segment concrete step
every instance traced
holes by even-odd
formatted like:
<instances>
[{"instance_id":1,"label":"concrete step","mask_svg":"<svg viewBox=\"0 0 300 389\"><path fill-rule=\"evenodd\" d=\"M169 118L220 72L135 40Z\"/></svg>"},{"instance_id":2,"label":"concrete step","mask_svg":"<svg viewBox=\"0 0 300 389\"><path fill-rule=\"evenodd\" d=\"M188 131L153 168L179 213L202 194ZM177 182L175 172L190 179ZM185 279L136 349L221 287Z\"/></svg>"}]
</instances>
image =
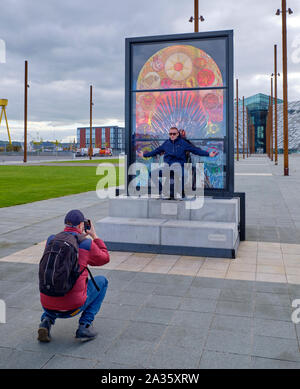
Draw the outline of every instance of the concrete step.
<instances>
[{"instance_id":1,"label":"concrete step","mask_svg":"<svg viewBox=\"0 0 300 389\"><path fill-rule=\"evenodd\" d=\"M96 231L99 237L105 242L109 242L128 243L146 245L177 246L187 247L187 254L190 247L233 249L236 247L236 243L238 239L238 227L236 223L190 220L171 220L156 218L143 218L113 217L109 216L100 220L96 224Z\"/></svg>"},{"instance_id":2,"label":"concrete step","mask_svg":"<svg viewBox=\"0 0 300 389\"><path fill-rule=\"evenodd\" d=\"M161 219L138 218L118 217L114 217L108 216L96 222L95 228L98 236L105 242L122 242L126 243L149 244L160 244L160 226L167 220Z\"/></svg>"},{"instance_id":3,"label":"concrete step","mask_svg":"<svg viewBox=\"0 0 300 389\"><path fill-rule=\"evenodd\" d=\"M125 196L120 196L109 200L109 215L113 217L142 218L164 219L181 220L209 221L216 222L239 223L240 218L239 207L239 198L225 199L215 199L206 197L196 203L195 200L170 200L156 199L145 197L134 198Z\"/></svg>"}]
</instances>

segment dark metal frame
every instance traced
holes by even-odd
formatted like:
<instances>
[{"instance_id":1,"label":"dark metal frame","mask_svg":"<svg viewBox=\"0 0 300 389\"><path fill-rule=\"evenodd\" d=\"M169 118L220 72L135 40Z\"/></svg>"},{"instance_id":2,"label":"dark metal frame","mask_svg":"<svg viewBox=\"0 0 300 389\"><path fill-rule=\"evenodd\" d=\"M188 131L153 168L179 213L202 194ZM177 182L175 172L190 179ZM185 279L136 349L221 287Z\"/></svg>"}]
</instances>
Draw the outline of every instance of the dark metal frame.
<instances>
[{"instance_id":1,"label":"dark metal frame","mask_svg":"<svg viewBox=\"0 0 300 389\"><path fill-rule=\"evenodd\" d=\"M125 144L125 149L127 156L127 170L131 163L135 162L135 157L131 146L132 130L131 115L132 101L131 97L133 93L131 89L132 82L131 78L132 54L132 45L139 43L155 43L189 41L203 39L203 40L221 38L226 38L226 73L227 86L223 88L225 92L226 100L226 135L224 138L224 150L226 154L226 180L224 189L204 189L205 196L224 197L232 196L234 192L234 114L233 99L234 95L233 86L233 30L218 31L182 34L153 36L147 37L126 38L125 43L125 125L127 136ZM128 177L128 184L132 178Z\"/></svg>"}]
</instances>

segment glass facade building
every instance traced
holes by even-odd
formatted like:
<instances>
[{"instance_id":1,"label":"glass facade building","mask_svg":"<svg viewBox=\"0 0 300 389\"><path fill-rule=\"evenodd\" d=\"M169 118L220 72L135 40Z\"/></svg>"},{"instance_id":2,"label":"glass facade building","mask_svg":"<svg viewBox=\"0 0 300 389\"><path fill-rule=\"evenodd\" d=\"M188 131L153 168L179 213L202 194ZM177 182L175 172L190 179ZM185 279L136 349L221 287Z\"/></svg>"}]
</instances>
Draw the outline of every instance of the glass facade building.
<instances>
[{"instance_id":1,"label":"glass facade building","mask_svg":"<svg viewBox=\"0 0 300 389\"><path fill-rule=\"evenodd\" d=\"M255 146L255 152L262 153L266 153L266 132L267 118L270 101L270 96L260 93L244 99L245 110L248 110L248 116L249 120L254 126L255 140L254 138ZM241 113L242 107L242 101L239 101L239 112L240 118L242 117ZM283 100L277 98L277 104L282 104ZM272 103L275 104L274 98ZM241 126L240 122L238 126Z\"/></svg>"}]
</instances>

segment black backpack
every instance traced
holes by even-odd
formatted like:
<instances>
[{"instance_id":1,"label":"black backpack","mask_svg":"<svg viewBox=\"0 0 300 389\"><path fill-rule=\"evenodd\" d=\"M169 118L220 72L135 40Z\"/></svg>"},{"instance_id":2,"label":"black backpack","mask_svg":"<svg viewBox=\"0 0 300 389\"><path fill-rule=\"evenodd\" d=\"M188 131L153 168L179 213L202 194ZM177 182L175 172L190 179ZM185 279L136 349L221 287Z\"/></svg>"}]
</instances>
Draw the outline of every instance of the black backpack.
<instances>
[{"instance_id":1,"label":"black backpack","mask_svg":"<svg viewBox=\"0 0 300 389\"><path fill-rule=\"evenodd\" d=\"M39 288L40 292L48 296L59 297L66 295L73 287L79 277L85 269L87 269L95 286L98 291L100 290L94 280L90 271L87 267L80 271L80 267L78 262L79 244L86 238L78 234L73 234L66 232L60 232L48 244L45 249L39 264Z\"/></svg>"}]
</instances>

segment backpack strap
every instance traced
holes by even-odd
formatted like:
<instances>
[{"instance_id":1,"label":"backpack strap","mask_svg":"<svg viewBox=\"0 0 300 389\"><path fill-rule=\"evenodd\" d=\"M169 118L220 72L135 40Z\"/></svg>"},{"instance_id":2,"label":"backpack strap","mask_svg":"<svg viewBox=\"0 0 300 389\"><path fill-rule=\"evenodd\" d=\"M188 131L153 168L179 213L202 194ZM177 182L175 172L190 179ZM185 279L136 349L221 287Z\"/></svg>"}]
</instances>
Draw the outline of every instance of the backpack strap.
<instances>
[{"instance_id":1,"label":"backpack strap","mask_svg":"<svg viewBox=\"0 0 300 389\"><path fill-rule=\"evenodd\" d=\"M95 281L93 275L87 265L86 267L84 267L80 274L81 275L86 268L94 285L97 291L100 292L100 289ZM80 243L87 239L85 235L74 233L76 234L72 234L76 239L78 243L78 248L80 244Z\"/></svg>"},{"instance_id":2,"label":"backpack strap","mask_svg":"<svg viewBox=\"0 0 300 389\"><path fill-rule=\"evenodd\" d=\"M86 268L87 269L90 276L91 280L93 283L97 291L100 292L100 289L95 281L91 272L89 268L88 267L87 265Z\"/></svg>"}]
</instances>

